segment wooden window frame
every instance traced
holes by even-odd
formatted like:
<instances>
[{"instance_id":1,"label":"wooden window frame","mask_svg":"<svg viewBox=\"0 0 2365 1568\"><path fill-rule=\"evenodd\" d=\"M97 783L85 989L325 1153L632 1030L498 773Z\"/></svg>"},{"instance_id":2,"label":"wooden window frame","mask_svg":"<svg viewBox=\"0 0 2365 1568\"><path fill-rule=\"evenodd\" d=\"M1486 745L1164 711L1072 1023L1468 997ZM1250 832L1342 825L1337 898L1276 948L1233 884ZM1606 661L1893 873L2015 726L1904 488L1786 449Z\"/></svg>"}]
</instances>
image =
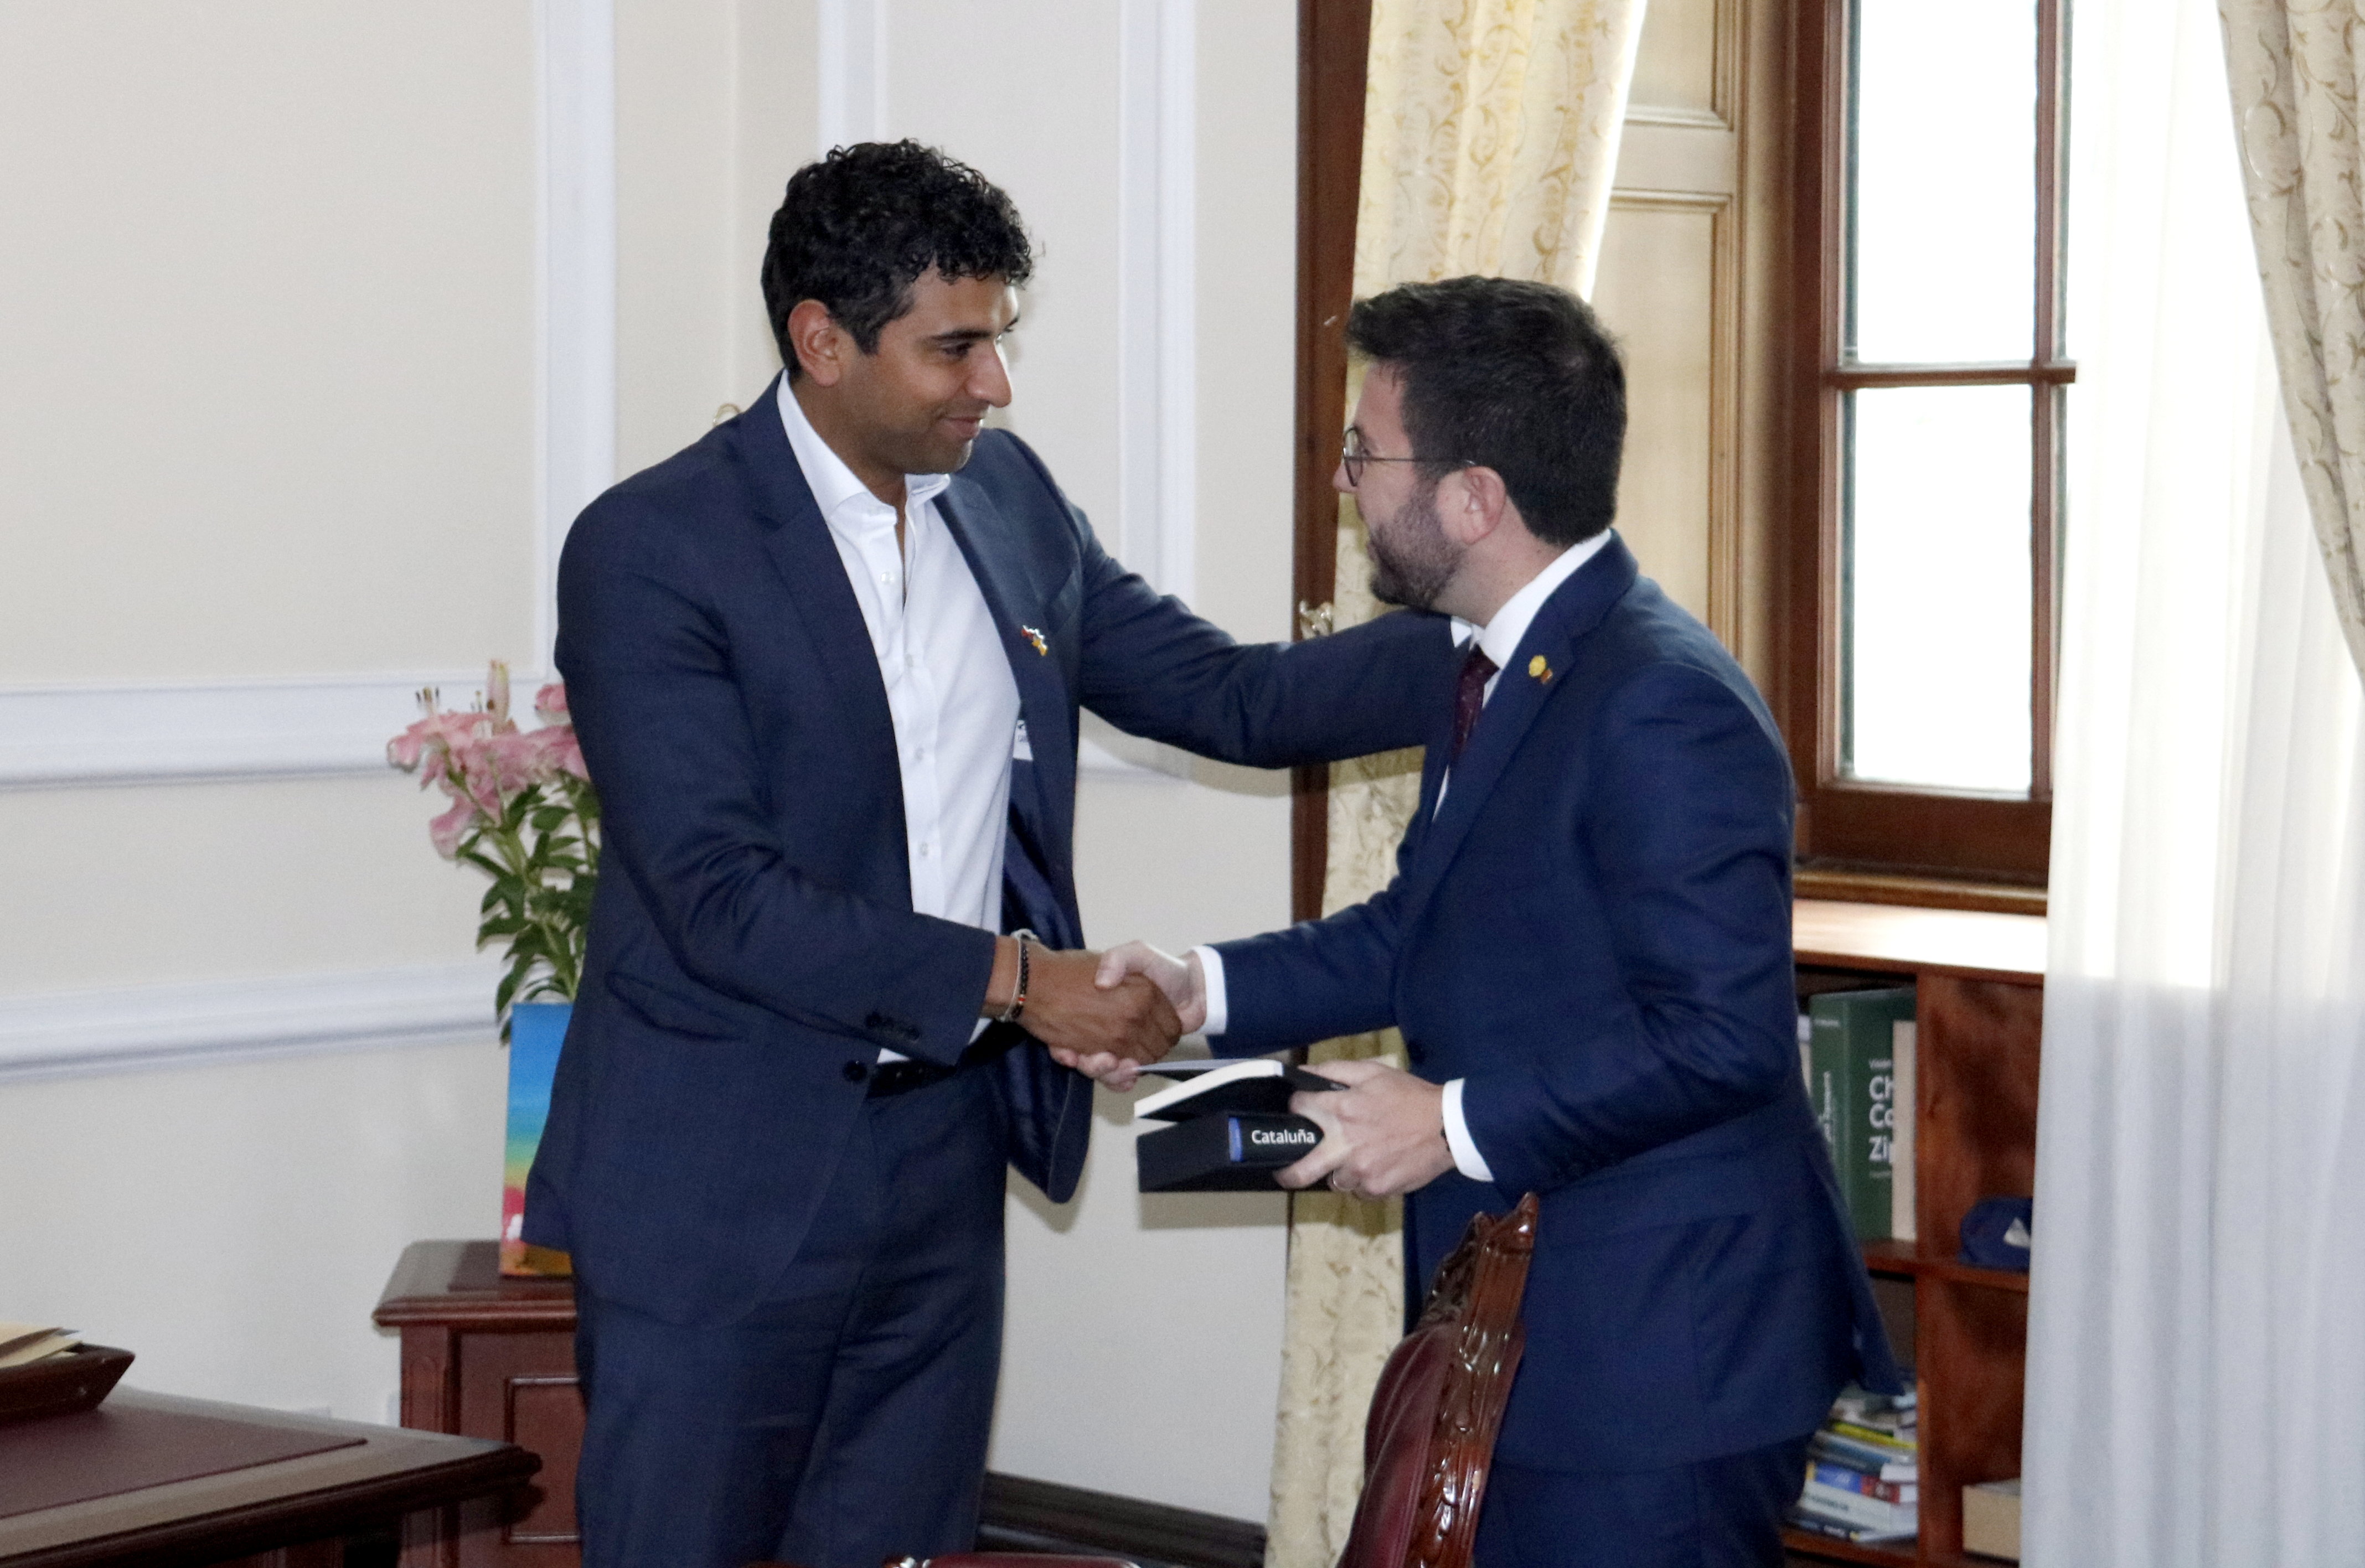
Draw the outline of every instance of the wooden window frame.
<instances>
[{"instance_id":1,"label":"wooden window frame","mask_svg":"<svg viewBox=\"0 0 2365 1568\"><path fill-rule=\"evenodd\" d=\"M1924 877L2042 889L2049 856L2062 400L2076 366L2060 355L2060 200L2063 169L2063 0L2038 0L2035 337L2026 364L1866 365L1844 361L1849 0L1808 0L1797 7L1792 42L1794 186L1791 372L1793 490L1781 526L1787 578L1779 653L1782 713L1801 794L1798 842L1802 878L1822 876L1842 892L1846 878ZM2032 787L2027 799L1864 782L1842 777L1844 397L1863 387L2019 385L2032 388Z\"/></svg>"},{"instance_id":2,"label":"wooden window frame","mask_svg":"<svg viewBox=\"0 0 2365 1568\"><path fill-rule=\"evenodd\" d=\"M1296 383L1294 588L1298 638L1311 634L1303 608L1328 604L1334 599L1339 498L1330 483L1347 419L1345 317L1351 303L1356 221L1359 201L1371 0L1299 0ZM1292 794L1292 918L1313 919L1321 914L1328 860L1328 767L1295 768Z\"/></svg>"}]
</instances>

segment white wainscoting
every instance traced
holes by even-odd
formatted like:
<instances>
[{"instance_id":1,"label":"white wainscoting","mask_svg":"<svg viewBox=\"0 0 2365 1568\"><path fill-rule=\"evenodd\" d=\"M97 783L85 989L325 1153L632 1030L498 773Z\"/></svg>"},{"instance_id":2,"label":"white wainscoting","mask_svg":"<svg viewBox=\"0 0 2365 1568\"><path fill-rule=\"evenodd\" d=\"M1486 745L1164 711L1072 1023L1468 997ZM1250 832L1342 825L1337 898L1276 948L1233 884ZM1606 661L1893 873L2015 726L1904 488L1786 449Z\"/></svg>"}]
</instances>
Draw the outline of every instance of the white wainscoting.
<instances>
[{"instance_id":1,"label":"white wainscoting","mask_svg":"<svg viewBox=\"0 0 2365 1568\"><path fill-rule=\"evenodd\" d=\"M561 546L575 517L617 478L617 305L618 238L614 0L540 0L537 34L540 62L538 398L536 658L547 666L555 633L555 570Z\"/></svg>"},{"instance_id":2,"label":"white wainscoting","mask_svg":"<svg viewBox=\"0 0 2365 1568\"><path fill-rule=\"evenodd\" d=\"M501 969L490 957L465 963L107 990L0 997L0 1083L147 1069L196 1066L327 1052L493 1040L497 1030L491 1003Z\"/></svg>"},{"instance_id":3,"label":"white wainscoting","mask_svg":"<svg viewBox=\"0 0 2365 1568\"><path fill-rule=\"evenodd\" d=\"M0 789L80 787L247 779L375 772L387 768L387 742L420 714L418 694L423 687L437 689L445 706L466 707L486 681L482 669L474 672L168 686L71 687L0 690ZM523 672L513 677L518 709L527 708L539 679Z\"/></svg>"},{"instance_id":4,"label":"white wainscoting","mask_svg":"<svg viewBox=\"0 0 2365 1568\"><path fill-rule=\"evenodd\" d=\"M72 687L0 690L0 790L100 787L379 773L387 769L387 742L420 713L417 694L425 687L438 689L443 706L466 708L483 689L485 671L176 686ZM1081 743L1080 771L1086 776L1145 780L1188 776L1189 763L1181 754L1098 727ZM513 671L513 706L523 723L535 689L548 676Z\"/></svg>"},{"instance_id":5,"label":"white wainscoting","mask_svg":"<svg viewBox=\"0 0 2365 1568\"><path fill-rule=\"evenodd\" d=\"M1164 592L1190 599L1195 589L1196 359L1195 7L1189 0L1121 0L1119 78L1119 557Z\"/></svg>"}]
</instances>

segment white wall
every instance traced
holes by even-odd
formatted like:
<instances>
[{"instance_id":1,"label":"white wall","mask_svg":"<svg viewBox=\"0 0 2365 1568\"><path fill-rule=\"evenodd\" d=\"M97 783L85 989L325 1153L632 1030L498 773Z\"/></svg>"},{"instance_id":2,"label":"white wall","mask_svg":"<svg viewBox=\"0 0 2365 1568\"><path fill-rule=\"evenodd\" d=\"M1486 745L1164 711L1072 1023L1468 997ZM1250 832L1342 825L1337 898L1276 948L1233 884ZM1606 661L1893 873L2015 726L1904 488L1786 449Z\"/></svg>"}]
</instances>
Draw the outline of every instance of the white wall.
<instances>
[{"instance_id":1,"label":"white wall","mask_svg":"<svg viewBox=\"0 0 2365 1568\"><path fill-rule=\"evenodd\" d=\"M1010 415L1112 543L1245 636L1288 633L1295 20L1269 0L1073 0L986 11L963 0L613 0L613 119L550 118L611 0L431 0L390 10L265 0L35 0L0 11L0 1316L58 1318L138 1350L143 1386L383 1418L398 1361L366 1314L404 1242L495 1229L503 1059L476 1012L490 983L468 944L479 885L428 850L429 801L371 760L423 673L464 697L488 655L537 663L551 515L588 461L629 470L665 455L759 391L773 364L754 275L779 186L819 146L821 125L936 140L1011 189L1043 243L1014 364L1019 399ZM1121 1103L1106 1102L1084 1198L1062 1214L1013 1199L1010 1346L993 1462L1005 1470L1257 1518L1263 1514L1284 1246L1278 1199L1138 1199ZM1287 804L1280 779L1188 769L1088 776L1081 807L1079 876L1091 932L1180 943L1263 929L1287 915ZM612 332L578 330L604 274L576 201L544 202L545 159L596 159L602 125L613 133ZM554 62L537 16L573 28Z\"/></svg>"},{"instance_id":2,"label":"white wall","mask_svg":"<svg viewBox=\"0 0 2365 1568\"><path fill-rule=\"evenodd\" d=\"M408 671L479 671L488 655L534 660L537 532L537 50L532 0L426 0L396 12L258 0L196 8L138 0L0 9L0 745L19 764L65 734L59 718L164 715L197 748L252 746L162 686L207 682L269 706L281 680L321 677L387 686L397 707L361 727L390 734ZM0 791L0 1316L62 1320L139 1352L141 1384L383 1419L397 1361L366 1316L399 1246L417 1236L488 1233L497 1218L501 1059L486 1024L364 1018L374 993L336 977L388 973L481 995L470 925L478 890L427 851L416 790L392 773L164 783L143 778L172 737L111 733L118 786ZM23 1058L156 1041L252 1051L241 1022L286 1002L302 981L301 1054L170 1070L28 1079Z\"/></svg>"}]
</instances>

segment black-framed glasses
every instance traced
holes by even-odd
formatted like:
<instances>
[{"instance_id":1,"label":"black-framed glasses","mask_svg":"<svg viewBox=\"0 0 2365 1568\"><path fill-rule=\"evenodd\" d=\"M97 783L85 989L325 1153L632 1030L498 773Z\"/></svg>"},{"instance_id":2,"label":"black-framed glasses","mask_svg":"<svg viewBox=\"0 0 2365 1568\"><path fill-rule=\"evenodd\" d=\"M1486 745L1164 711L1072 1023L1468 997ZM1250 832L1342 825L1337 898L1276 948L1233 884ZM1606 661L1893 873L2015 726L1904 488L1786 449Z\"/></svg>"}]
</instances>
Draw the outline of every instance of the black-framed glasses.
<instances>
[{"instance_id":1,"label":"black-framed glasses","mask_svg":"<svg viewBox=\"0 0 2365 1568\"><path fill-rule=\"evenodd\" d=\"M1414 456L1391 457L1373 454L1364 451L1360 429L1351 426L1344 434L1340 460L1351 487L1359 487L1364 465L1373 462L1405 463L1431 463L1447 469L1472 466L1472 461L1463 459L1438 460Z\"/></svg>"}]
</instances>

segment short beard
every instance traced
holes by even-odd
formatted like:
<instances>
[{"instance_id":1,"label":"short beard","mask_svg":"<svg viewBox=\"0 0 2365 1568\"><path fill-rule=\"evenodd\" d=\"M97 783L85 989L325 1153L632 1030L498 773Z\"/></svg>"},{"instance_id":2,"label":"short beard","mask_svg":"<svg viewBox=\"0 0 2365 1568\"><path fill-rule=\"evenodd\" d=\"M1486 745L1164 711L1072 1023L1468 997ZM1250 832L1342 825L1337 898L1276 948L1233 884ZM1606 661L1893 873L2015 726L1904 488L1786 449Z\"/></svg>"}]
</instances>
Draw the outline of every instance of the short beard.
<instances>
[{"instance_id":1,"label":"short beard","mask_svg":"<svg viewBox=\"0 0 2365 1568\"><path fill-rule=\"evenodd\" d=\"M1366 545L1373 565L1372 591L1380 602L1419 610L1431 610L1461 565L1465 551L1447 539L1434 508L1439 481L1432 478L1422 485L1386 521L1391 537L1384 543L1381 528L1366 518Z\"/></svg>"}]
</instances>

